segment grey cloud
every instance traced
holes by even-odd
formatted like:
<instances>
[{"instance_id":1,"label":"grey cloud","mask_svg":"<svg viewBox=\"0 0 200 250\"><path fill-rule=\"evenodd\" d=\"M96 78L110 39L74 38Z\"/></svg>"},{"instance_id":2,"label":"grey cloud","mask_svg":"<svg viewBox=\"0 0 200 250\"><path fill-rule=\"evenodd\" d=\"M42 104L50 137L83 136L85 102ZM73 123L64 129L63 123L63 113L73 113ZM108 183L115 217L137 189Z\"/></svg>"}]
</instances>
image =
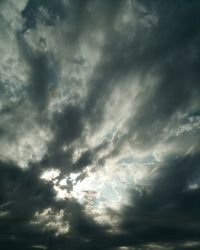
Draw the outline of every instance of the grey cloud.
<instances>
[{"instance_id":1,"label":"grey cloud","mask_svg":"<svg viewBox=\"0 0 200 250\"><path fill-rule=\"evenodd\" d=\"M187 240L193 241L198 240L199 229L198 222L199 199L197 198L199 194L199 189L193 190L188 190L188 182L199 173L199 155L192 156L187 156L175 159L167 160L165 164L160 170L153 182L153 184L146 187L140 191L133 191L133 198L131 207L124 208L124 214L122 218L122 224L123 230L125 230L132 241L133 245L135 240L140 240L147 243L154 242L160 242L167 243Z\"/></svg>"},{"instance_id":2,"label":"grey cloud","mask_svg":"<svg viewBox=\"0 0 200 250\"><path fill-rule=\"evenodd\" d=\"M54 118L55 122L55 124L53 130L55 131L56 137L61 143L64 142L69 142L69 143L78 138L81 136L81 133L83 129L83 123L81 115L81 110L77 107L67 106L65 110L61 113L56 114Z\"/></svg>"},{"instance_id":3,"label":"grey cloud","mask_svg":"<svg viewBox=\"0 0 200 250\"><path fill-rule=\"evenodd\" d=\"M15 243L18 250L21 244L22 249L30 248L36 239L33 238L38 235L40 239L41 229L32 227L29 224L34 212L45 207L50 205L53 201L54 193L52 189L48 184L44 184L38 180L36 171L32 170L24 171L21 170L17 167L11 164L6 164L1 162L1 204L5 204L6 201L11 202L6 206L2 208L9 213L2 217L1 218L1 231L2 245L3 249L7 249L11 248Z\"/></svg>"},{"instance_id":4,"label":"grey cloud","mask_svg":"<svg viewBox=\"0 0 200 250\"><path fill-rule=\"evenodd\" d=\"M32 140L25 134L39 133L31 136L37 141L27 153L27 169L23 169L18 166L17 157L13 157L4 150L1 156L0 197L0 242L3 249L35 249L34 246L44 246L50 235L56 235L56 228L46 229L46 220L36 225L31 224L36 212L40 213L50 207L54 213L64 210L63 221L69 223L69 233L52 237L56 249L119 249L126 246L135 249L153 249L151 245L155 244L173 249L198 249L195 245L188 246L186 242L198 242L199 238L199 161L199 126L198 119L200 110L199 55L200 30L199 26L200 6L199 1L151 1L87 1L64 1L29 0L19 16L22 23L10 31L19 54L19 60L27 70L13 72L17 75L23 73L28 75L20 78L19 85L15 82L19 77L11 75L12 85L0 75L2 102L0 112L1 117L0 128L1 147L12 151L13 144L18 151L23 143ZM60 176L56 177L58 181L72 173L79 173L75 184L87 177L85 168L92 165L91 174L106 165L106 161L118 156L126 146L141 153L149 150L153 155L154 148L161 144L168 146L167 156L159 162L157 171L149 177L148 186L133 186L130 192L131 197L130 206L124 206L118 213L108 209L108 214L118 216L120 223L117 233L112 233L112 226L103 226L95 221L92 215L88 215L84 204L80 205L75 198L57 201L53 183L40 180L42 172L52 167L60 169ZM96 135L106 124L109 115L120 117L121 107L129 101L135 103L124 111L125 121L118 131L117 127L112 139L106 140L105 134L101 138ZM116 91L123 94L134 89L138 87L138 94L133 97L129 94L119 106L119 110L111 110L114 114L109 114L107 109L113 104L109 101ZM92 43L98 55L92 55L94 48L88 51L84 44L96 36ZM75 82L77 92L71 97L69 93ZM91 53L91 64L87 64L87 58L83 53ZM73 191L73 183L68 180L67 188ZM75 161L73 156L79 149L81 153ZM48 140L43 136L44 131L50 131ZM37 37L26 38L38 30ZM13 56L6 61L8 70ZM70 66L75 68L71 77ZM193 189L188 186L192 184L198 184ZM39 148L41 152L29 153ZM95 137L95 146L90 138ZM45 149L40 146L44 141ZM59 44L55 42L58 35ZM85 76L88 70L89 76Z\"/></svg>"},{"instance_id":5,"label":"grey cloud","mask_svg":"<svg viewBox=\"0 0 200 250\"><path fill-rule=\"evenodd\" d=\"M22 55L23 55L23 59L27 64L29 68L30 72L30 76L29 80L30 82L29 86L27 90L31 98L34 103L34 106L37 107L40 112L42 112L46 106L48 101L48 98L50 94L50 92L56 85L57 78L58 66L50 53L48 54L44 52L42 53L33 51L33 50L25 40L22 34L19 33L17 36L18 38L18 45Z\"/></svg>"},{"instance_id":6,"label":"grey cloud","mask_svg":"<svg viewBox=\"0 0 200 250\"><path fill-rule=\"evenodd\" d=\"M0 196L1 204L0 210L1 216L1 224L0 228L1 232L1 242L3 249L10 249L15 245L16 249L34 249L34 245L41 245L46 246L49 236L53 235L55 231L51 229L44 231L42 224L31 224L31 221L37 220L34 217L35 212L39 212L50 207L60 212L60 209L64 209L65 213L64 218L70 225L70 231L69 236L64 239L66 245L71 244L74 248L78 243L78 247L80 247L82 243L88 245L84 241L89 238L89 239L96 238L99 233L103 235L103 228L94 222L90 217L86 216L81 205L72 200L58 201L55 198L55 193L51 185L52 184L44 183L38 177L40 173L40 169L36 168L32 168L28 170L22 170L11 164L1 162L0 166L2 174L0 178L1 180L0 184L1 190L1 198ZM62 236L55 238L58 245L62 243ZM70 237L77 238L77 243L71 242ZM7 212L2 218L2 212Z\"/></svg>"},{"instance_id":7,"label":"grey cloud","mask_svg":"<svg viewBox=\"0 0 200 250\"><path fill-rule=\"evenodd\" d=\"M25 22L23 31L25 31L29 29L33 29L36 28L36 25L39 12L39 9L43 7L44 8L48 10L49 16L45 16L47 17L44 19L45 24L48 25L53 25L55 21L58 17L60 18L64 18L66 15L64 6L62 2L63 1L59 1L53 2L55 1L50 1L42 0L44 1L38 0L34 1L34 2L29 0L27 3L26 7L24 9L21 13L23 18L24 18Z\"/></svg>"},{"instance_id":8,"label":"grey cloud","mask_svg":"<svg viewBox=\"0 0 200 250\"><path fill-rule=\"evenodd\" d=\"M132 71L142 73L142 80L141 82L144 86L140 96L141 103L137 111L136 115L132 116L127 123L128 131L125 135L119 142L119 146L123 145L123 141L128 141L138 147L147 148L156 144L164 133L164 129L168 126L169 122L179 113L190 114L193 103L196 103L196 109L199 110L199 105L198 96L200 91L198 82L199 76L198 66L199 62L198 52L199 48L198 42L199 38L199 29L197 24L197 20L199 15L199 4L195 1L190 3L177 1L175 3L169 2L162 4L158 1L146 3L145 0L143 3L149 14L153 12L156 13L158 22L151 27L147 34L141 33L146 30L141 26L138 30L137 38L128 43L128 47L124 45L126 41L122 41L125 48L130 52L126 59L127 64L126 69L130 67ZM144 83L150 79L145 77L146 73L158 77L153 86ZM119 61L123 63L123 58ZM141 39L144 35L145 39Z\"/></svg>"}]
</instances>

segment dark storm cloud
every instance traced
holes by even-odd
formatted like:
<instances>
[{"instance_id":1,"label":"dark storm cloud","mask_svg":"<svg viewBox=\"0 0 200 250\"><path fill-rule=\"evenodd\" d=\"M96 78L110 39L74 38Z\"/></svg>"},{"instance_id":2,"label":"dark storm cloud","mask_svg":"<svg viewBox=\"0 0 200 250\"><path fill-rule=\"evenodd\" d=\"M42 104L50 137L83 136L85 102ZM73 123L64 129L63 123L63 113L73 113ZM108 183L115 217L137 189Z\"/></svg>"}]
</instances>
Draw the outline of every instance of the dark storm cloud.
<instances>
[{"instance_id":1,"label":"dark storm cloud","mask_svg":"<svg viewBox=\"0 0 200 250\"><path fill-rule=\"evenodd\" d=\"M114 81L113 79L117 73L116 69L120 70L121 66L119 62L118 58L115 58L115 52L113 47L113 43L116 37L113 31L113 27L118 13L121 5L122 5L121 1L114 1L116 2L110 1L104 1L98 2L100 6L97 6L103 9L102 10L101 17L103 21L102 25L104 25L104 30L106 38L106 45L103 51L102 56L102 60L97 67L93 75L90 80L88 93L87 100L85 106L85 110L86 114L93 124L97 126L101 123L103 119L103 115L104 107L106 100L110 95L112 90L114 87ZM98 10L95 11L98 13Z\"/></svg>"},{"instance_id":2,"label":"dark storm cloud","mask_svg":"<svg viewBox=\"0 0 200 250\"><path fill-rule=\"evenodd\" d=\"M39 10L40 8L44 8L48 10L49 16L44 19L45 24L48 25L53 25L57 18L64 18L66 14L65 11L64 5L63 5L62 1L58 1L38 0L34 1L28 0L27 4L25 8L21 13L21 14L25 21L24 26L24 31L26 31L28 29L32 29L36 28L37 18L38 18Z\"/></svg>"},{"instance_id":3,"label":"dark storm cloud","mask_svg":"<svg viewBox=\"0 0 200 250\"><path fill-rule=\"evenodd\" d=\"M152 178L148 185L144 186L139 186L132 190L132 203L122 209L122 214L120 218L121 222L120 229L121 227L122 232L115 235L107 235L107 245L108 249L116 249L123 246L131 247L135 247L135 249L165 249L164 247L171 249L198 249L200 228L199 225L199 211L200 205L199 198L200 189L189 189L189 182L199 175L200 169L199 165L200 155L188 155L184 157L167 159L161 168Z\"/></svg>"},{"instance_id":4,"label":"dark storm cloud","mask_svg":"<svg viewBox=\"0 0 200 250\"><path fill-rule=\"evenodd\" d=\"M27 170L22 170L11 164L0 162L0 168L1 172L0 181L1 194L0 199L0 209L1 221L0 225L1 243L1 249L12 249L15 245L15 249L34 249L34 245L38 245L46 246L49 236L53 235L56 232L50 228L43 232L43 225L31 224L31 221L35 220L34 216L35 212L39 212L50 207L58 211L63 208L66 212L64 220L68 221L71 226L70 227L69 240L66 236L64 240L65 244L63 247L72 244L74 248L78 243L78 247L85 244L84 241L89 238L89 239L96 238L98 234L104 235L103 228L95 223L90 217L86 216L81 205L72 200L62 201L57 201L55 198L55 193L51 185L42 181L38 177L40 170L36 168L31 168ZM62 241L62 235L56 238L56 244L60 245ZM71 242L70 237L76 239L77 243Z\"/></svg>"},{"instance_id":5,"label":"dark storm cloud","mask_svg":"<svg viewBox=\"0 0 200 250\"><path fill-rule=\"evenodd\" d=\"M29 78L30 83L28 89L27 89L31 99L32 99L33 103L33 108L34 106L38 108L39 112L42 112L45 108L47 104L49 95L51 90L55 87L57 82L58 66L53 57L50 53L41 52L37 52L32 49L23 38L22 34L19 33L17 36L18 38L18 42L19 48L21 52L23 60L26 62L29 68L30 72L30 80Z\"/></svg>"},{"instance_id":6,"label":"dark storm cloud","mask_svg":"<svg viewBox=\"0 0 200 250\"><path fill-rule=\"evenodd\" d=\"M119 146L123 145L122 141L127 141L140 147L149 147L157 142L171 118L179 112L184 112L188 114L193 111L189 109L194 101L198 103L196 109L200 109L198 96L200 92L199 83L200 74L198 69L200 64L199 55L199 43L200 35L198 22L200 9L198 1L189 1L180 2L180 1L161 3L161 1L153 1L145 2L138 2L139 5L143 3L149 16L155 13L158 20L156 24L152 25L150 30L140 24L136 30L136 37L126 40L123 36L113 44L108 53L112 53L111 57L115 64L112 76L117 74L118 78L131 71L137 73L141 74L142 78L140 85L144 85L144 89L140 96L141 103L135 116L131 117L128 123L128 133L119 140ZM150 85L145 86L145 76L150 73L160 79L155 82L154 88ZM143 17L143 13L139 11L138 16L139 19ZM131 137L136 135L136 139L131 142ZM116 48L119 42L121 45L118 50ZM117 56L119 64L116 63Z\"/></svg>"},{"instance_id":7,"label":"dark storm cloud","mask_svg":"<svg viewBox=\"0 0 200 250\"><path fill-rule=\"evenodd\" d=\"M55 126L54 124L53 131L54 129L56 136L56 138L62 145L64 142L69 143L80 137L83 129L83 123L81 115L81 109L80 111L79 107L67 106L65 110L60 113L56 114L54 118Z\"/></svg>"},{"instance_id":8,"label":"dark storm cloud","mask_svg":"<svg viewBox=\"0 0 200 250\"><path fill-rule=\"evenodd\" d=\"M72 166L72 167L71 171L76 172L80 172L86 167L92 165L96 165L96 167L99 167L104 164L104 157L100 158L98 157L98 153L99 153L104 149L106 149L109 144L109 142L105 140L99 145L89 150L84 151L80 156L74 163Z\"/></svg>"},{"instance_id":9,"label":"dark storm cloud","mask_svg":"<svg viewBox=\"0 0 200 250\"><path fill-rule=\"evenodd\" d=\"M59 113L55 113L51 121L51 128L54 134L54 138L48 146L48 150L41 163L39 164L46 168L54 166L58 168L62 169L63 172L69 173L73 167L72 158L74 150L73 146L66 151L62 148L71 144L76 140L81 138L84 127L83 122L82 113L81 109L77 106L67 106L63 111Z\"/></svg>"},{"instance_id":10,"label":"dark storm cloud","mask_svg":"<svg viewBox=\"0 0 200 250\"><path fill-rule=\"evenodd\" d=\"M33 214L38 210L43 209L47 207L53 203L54 192L50 185L42 183L37 177L37 173L34 169L24 171L15 166L11 164L0 162L1 174L0 180L1 194L1 212L8 212L5 216L1 217L0 232L1 230L1 245L2 249L11 249L15 245L16 249L32 249L31 247L35 240L35 236L40 238L42 233L41 228L33 227L29 224L30 220L33 218ZM43 241L43 239L39 239L39 241ZM41 237L47 237L45 235Z\"/></svg>"},{"instance_id":11,"label":"dark storm cloud","mask_svg":"<svg viewBox=\"0 0 200 250\"><path fill-rule=\"evenodd\" d=\"M133 193L133 199L132 206L128 207L124 210L124 219L122 225L123 229L127 231L128 234L135 235L135 238L144 241L157 242L162 241L160 242L180 241L189 240L193 241L198 240L199 230L200 230L199 225L198 213L200 204L198 197L200 192L199 188L193 190L188 188L189 182L197 175L199 175L199 155L195 155L193 156L186 156L184 157L166 161L165 165L160 170L154 181L152 186L146 187L142 190L135 190Z\"/></svg>"},{"instance_id":12,"label":"dark storm cloud","mask_svg":"<svg viewBox=\"0 0 200 250\"><path fill-rule=\"evenodd\" d=\"M64 211L63 222L69 222L69 234L56 236L53 240L56 249L117 249L124 246L131 246L137 249L152 249L150 244L169 247L173 249L198 249L194 246L183 245L188 242L198 242L200 233L199 218L200 203L199 199L200 191L199 186L200 160L198 140L200 136L198 127L179 135L168 135L177 124L190 126L198 120L200 109L200 75L199 71L200 65L200 2L195 0L187 1L172 0L166 1L129 1L134 19L122 28L116 28L116 23L122 21L121 13L126 10L126 1L63 1L29 0L21 12L22 28L16 31L16 41L21 60L28 66L28 85L24 87L20 101L6 105L0 112L1 118L0 137L16 144L15 137L22 137L28 129L28 125L23 125L23 117L29 113L33 123L45 125L52 133L53 137L47 144L47 150L40 160L31 159L28 168L23 170L16 164L0 161L0 243L1 249L35 249L35 246L44 245L49 236L56 234L56 229L51 228L45 231L45 222L35 225L31 224L36 212L41 212L48 208L52 208L54 212ZM43 170L53 167L61 169L59 180L67 174L74 172L81 173L76 182L86 176L84 169L88 166L96 166L95 170L104 164L109 157L117 156L124 144L128 144L135 148L148 150L159 143L173 143L179 150L178 154L174 152L161 164L155 175L151 177L147 186L137 186L130 191L132 199L130 206L124 206L118 215L120 223L119 230L114 235L108 226L101 226L86 214L84 206L77 203L75 199L58 201L52 185L40 179ZM69 51L69 61L82 67L85 65L85 59L76 59L76 53L83 38L98 30L106 37L101 49L101 55L86 84L86 100L72 104L67 102L60 108L50 112L49 101L57 90L60 81L61 67L59 61L66 57L65 51ZM101 127L105 119L106 109L109 99L116 89L120 91L135 85L134 80L130 83L125 80L127 76L138 77L140 91L137 97L137 110L127 110L127 120L121 132L117 133L112 141L113 149L100 158L99 153L108 148L109 141L99 142L99 146L87 145L75 162L71 159L79 144L84 145L86 138L91 136L94 131ZM46 41L40 37L39 50L35 50L27 40L27 34L38 29L38 19L46 28L55 26L55 32L60 28L62 42L61 54L45 50ZM66 86L71 87L71 79L66 79ZM52 32L47 40L57 35ZM42 8L48 15L41 15ZM69 188L74 189L69 181ZM190 188L193 183L196 188ZM92 128L87 132L86 127ZM192 122L187 122L190 117ZM107 211L111 215L113 211Z\"/></svg>"},{"instance_id":13,"label":"dark storm cloud","mask_svg":"<svg viewBox=\"0 0 200 250\"><path fill-rule=\"evenodd\" d=\"M87 151L83 153L80 157L75 164L74 168L80 171L80 170L86 166L90 165L92 162L92 156L90 151Z\"/></svg>"},{"instance_id":14,"label":"dark storm cloud","mask_svg":"<svg viewBox=\"0 0 200 250\"><path fill-rule=\"evenodd\" d=\"M199 83L199 70L198 70L200 63L198 54L199 48L199 39L200 39L198 23L198 18L200 10L198 3L194 1L190 2L185 2L175 1L172 7L171 2L163 4L159 3L157 6L154 2L150 8L156 8L159 15L159 19L157 27L153 30L151 39L149 43L154 43L152 47L147 44L148 51L143 50L145 55L146 51L152 68L160 78L159 82L154 91L148 95L148 92L143 94L148 96L146 101L142 105L133 121L130 124L131 131L137 130L138 134L138 139L143 143L148 140L150 143L157 140L156 135L160 135L170 119L177 112L191 113L189 106L194 102L198 100L198 96L200 92ZM151 137L153 133L156 137Z\"/></svg>"},{"instance_id":15,"label":"dark storm cloud","mask_svg":"<svg viewBox=\"0 0 200 250\"><path fill-rule=\"evenodd\" d=\"M119 81L127 74L138 74L142 75L141 85L144 85L144 96L140 99L145 101L138 110L136 117L130 120L128 138L136 129L138 140L142 143L147 139L152 140L151 133L158 133L153 130L161 132L163 127L167 125L167 122L177 110L182 111L186 110L192 98L198 98L199 88L198 80L199 78L199 57L197 56L199 52L199 38L198 25L199 7L197 2L183 3L177 1L174 3L169 2L162 4L158 1L153 2L149 2L146 7L146 13L136 8L135 13L138 19L137 26L134 30L130 30L128 26L123 32L115 32L113 26L113 22L109 22L109 27L112 32L108 29L106 38L107 42L104 48L103 53L102 60L98 66L94 75L91 79L91 88L89 88L88 97L86 104L86 112L93 121L94 124L99 124L103 119L104 106L112 90L116 88ZM160 78L159 81L155 86L154 90L149 89L144 84L145 76L150 73ZM151 17L154 13L158 21L149 28L142 23L143 18ZM119 10L115 4L115 14ZM115 15L111 16L111 20L114 21ZM148 137L148 131L150 136Z\"/></svg>"}]
</instances>

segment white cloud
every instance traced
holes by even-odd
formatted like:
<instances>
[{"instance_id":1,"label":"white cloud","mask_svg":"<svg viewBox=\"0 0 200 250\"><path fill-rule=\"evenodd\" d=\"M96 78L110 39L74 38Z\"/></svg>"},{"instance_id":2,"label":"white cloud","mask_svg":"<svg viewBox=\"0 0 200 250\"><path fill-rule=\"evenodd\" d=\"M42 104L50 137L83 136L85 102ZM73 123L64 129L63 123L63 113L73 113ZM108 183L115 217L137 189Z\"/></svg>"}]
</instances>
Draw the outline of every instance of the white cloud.
<instances>
[{"instance_id":1,"label":"white cloud","mask_svg":"<svg viewBox=\"0 0 200 250\"><path fill-rule=\"evenodd\" d=\"M44 226L44 230L54 230L56 231L56 235L62 235L68 233L69 229L69 224L64 217L64 210L61 210L57 212L55 211L51 208L47 208L40 212L36 212L34 216L34 220L30 222L32 223L30 224L39 224Z\"/></svg>"}]
</instances>

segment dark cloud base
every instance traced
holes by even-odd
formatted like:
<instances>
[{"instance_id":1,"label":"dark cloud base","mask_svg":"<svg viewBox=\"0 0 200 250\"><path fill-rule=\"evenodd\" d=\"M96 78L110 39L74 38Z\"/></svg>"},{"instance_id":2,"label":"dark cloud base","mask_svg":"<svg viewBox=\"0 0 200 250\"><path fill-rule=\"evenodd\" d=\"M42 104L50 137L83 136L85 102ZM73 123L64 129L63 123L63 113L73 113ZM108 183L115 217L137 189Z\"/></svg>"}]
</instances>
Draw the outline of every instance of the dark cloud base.
<instances>
[{"instance_id":1,"label":"dark cloud base","mask_svg":"<svg viewBox=\"0 0 200 250\"><path fill-rule=\"evenodd\" d=\"M18 144L17 138L22 138L30 124L36 124L50 130L53 136L47 144L47 149L41 159L35 160L30 157L28 168L23 168L16 162L1 155L0 168L0 250L17 249L46 249L50 236L52 239L53 249L97 249L101 250L112 249L164 249L183 250L200 248L200 164L199 141L200 137L199 126L178 136L170 135L177 124L187 125L188 118L198 122L200 111L200 4L198 0L185 1L175 0L171 1L145 0L125 1L64 1L28 0L18 14L23 25L13 31L10 24L5 28L14 34L16 48L19 52L19 61L26 65L28 74L27 85L20 90L15 90L16 102L11 98L1 109L0 137L2 149L9 143ZM59 178L69 173L81 173L80 178L84 178L86 166L96 166L95 170L102 167L108 158L116 156L125 145L145 151L155 147L160 142L172 147L169 155L160 163L157 172L152 175L147 184L134 186L130 190L131 204L122 206L119 217L119 224L117 232L113 232L110 225L101 225L86 213L84 206L79 204L76 199L58 200L52 183L43 181L40 177L44 170L54 166L61 171ZM82 43L81 39L98 30L104 34L104 42L102 46L100 59L87 80L87 88L84 102L66 103L55 111L50 112L50 102L59 90L62 69L61 60L69 61L83 68L86 61L76 58L77 47ZM116 133L112 141L112 148L106 156L99 158L99 154L110 145L107 138L99 145L84 150L76 160L72 159L77 146L85 143L87 137L89 137L102 126L106 119L106 109L112 94L117 90L122 93L127 87L135 87L126 82L127 76L138 76L140 92L137 98L137 110L129 109L123 133ZM46 29L51 28L62 33L61 51L63 55L45 48L47 42L41 39L36 50L27 39L26 35L37 31L39 20ZM63 221L69 222L69 233L56 235L56 228L46 228L44 223L34 224L36 212L41 213L49 207L56 213L64 210ZM116 23L122 20L121 13L126 11L127 6L132 6L131 13L135 19L117 30ZM7 95L4 79L0 76L2 85L0 99ZM148 82L149 74L156 77L154 85ZM66 96L71 91L72 87L66 90ZM173 142L178 150L173 152ZM5 30L2 22L0 32ZM71 100L76 100L77 96L75 93ZM76 89L80 90L78 79ZM4 6L4 1L0 1L0 5ZM49 40L58 34L52 34ZM67 146L67 153L62 149ZM66 56L65 51L70 51ZM22 125L28 121L28 125Z\"/></svg>"}]
</instances>

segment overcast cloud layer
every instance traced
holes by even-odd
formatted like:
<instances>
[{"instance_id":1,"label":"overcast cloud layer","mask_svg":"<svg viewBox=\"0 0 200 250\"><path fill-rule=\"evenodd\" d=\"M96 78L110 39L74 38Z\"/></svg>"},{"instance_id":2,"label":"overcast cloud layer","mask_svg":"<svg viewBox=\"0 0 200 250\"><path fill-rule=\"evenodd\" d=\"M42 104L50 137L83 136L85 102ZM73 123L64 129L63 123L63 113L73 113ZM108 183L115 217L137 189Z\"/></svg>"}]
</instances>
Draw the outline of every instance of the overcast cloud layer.
<instances>
[{"instance_id":1,"label":"overcast cloud layer","mask_svg":"<svg viewBox=\"0 0 200 250\"><path fill-rule=\"evenodd\" d=\"M200 249L200 0L26 0L0 0L0 188L0 250L23 250L48 249L49 242L54 250L96 250L173 250Z\"/></svg>"}]
</instances>

